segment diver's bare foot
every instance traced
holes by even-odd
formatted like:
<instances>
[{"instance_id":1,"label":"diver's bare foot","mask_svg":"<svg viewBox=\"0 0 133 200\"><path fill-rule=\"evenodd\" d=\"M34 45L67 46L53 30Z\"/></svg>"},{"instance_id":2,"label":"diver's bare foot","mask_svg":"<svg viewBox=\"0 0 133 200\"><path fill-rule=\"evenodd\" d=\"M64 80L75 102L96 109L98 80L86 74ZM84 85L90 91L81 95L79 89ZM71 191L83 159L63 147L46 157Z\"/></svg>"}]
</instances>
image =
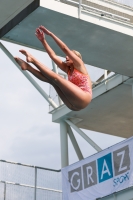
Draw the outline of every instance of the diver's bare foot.
<instances>
[{"instance_id":1,"label":"diver's bare foot","mask_svg":"<svg viewBox=\"0 0 133 200\"><path fill-rule=\"evenodd\" d=\"M27 63L18 57L14 57L14 58L16 61L20 66L22 70L27 70L28 68L28 63Z\"/></svg>"},{"instance_id":2,"label":"diver's bare foot","mask_svg":"<svg viewBox=\"0 0 133 200\"><path fill-rule=\"evenodd\" d=\"M20 52L26 56L26 58L27 62L31 62L32 64L33 60L33 57L30 53L25 50L19 50L19 52Z\"/></svg>"}]
</instances>

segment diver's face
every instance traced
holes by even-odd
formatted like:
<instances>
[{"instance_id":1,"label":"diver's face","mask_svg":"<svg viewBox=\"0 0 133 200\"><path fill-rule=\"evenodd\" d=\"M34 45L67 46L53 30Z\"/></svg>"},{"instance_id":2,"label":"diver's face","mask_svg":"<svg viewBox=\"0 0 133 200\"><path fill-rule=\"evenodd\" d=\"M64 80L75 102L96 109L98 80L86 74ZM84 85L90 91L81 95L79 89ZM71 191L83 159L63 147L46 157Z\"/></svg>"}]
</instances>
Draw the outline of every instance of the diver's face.
<instances>
[{"instance_id":1,"label":"diver's face","mask_svg":"<svg viewBox=\"0 0 133 200\"><path fill-rule=\"evenodd\" d=\"M66 58L66 62L67 66L69 66L73 64L73 62L67 55Z\"/></svg>"}]
</instances>

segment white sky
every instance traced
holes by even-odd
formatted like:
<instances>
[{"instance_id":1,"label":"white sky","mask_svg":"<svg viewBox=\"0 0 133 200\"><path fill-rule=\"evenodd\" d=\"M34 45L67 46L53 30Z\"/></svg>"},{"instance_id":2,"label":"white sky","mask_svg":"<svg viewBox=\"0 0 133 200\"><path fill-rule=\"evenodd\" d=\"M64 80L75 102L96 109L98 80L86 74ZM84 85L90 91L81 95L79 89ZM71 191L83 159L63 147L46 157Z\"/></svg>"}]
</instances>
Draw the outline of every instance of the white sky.
<instances>
[{"instance_id":1,"label":"white sky","mask_svg":"<svg viewBox=\"0 0 133 200\"><path fill-rule=\"evenodd\" d=\"M0 64L0 133L0 159L13 161L28 164L50 168L57 169L61 169L60 152L60 135L59 124L52 123L52 116L48 114L49 108L48 104L46 101L38 92L9 59L0 49L1 66ZM103 149L110 146L124 139L99 133L84 130L89 136L92 139ZM51 61L46 53L24 47L22 48L26 49L41 61L49 67L52 68ZM77 133L76 136L84 156L86 157L97 152L80 137ZM1 41L5 46L14 56L18 56L24 59L24 56L17 51L23 47L2 41ZM76 162L78 160L70 142L69 141L70 151L70 163ZM103 73L99 70L93 67L93 70L90 69L91 78L95 80L100 73ZM49 85L36 79L36 80L49 95Z\"/></svg>"}]
</instances>

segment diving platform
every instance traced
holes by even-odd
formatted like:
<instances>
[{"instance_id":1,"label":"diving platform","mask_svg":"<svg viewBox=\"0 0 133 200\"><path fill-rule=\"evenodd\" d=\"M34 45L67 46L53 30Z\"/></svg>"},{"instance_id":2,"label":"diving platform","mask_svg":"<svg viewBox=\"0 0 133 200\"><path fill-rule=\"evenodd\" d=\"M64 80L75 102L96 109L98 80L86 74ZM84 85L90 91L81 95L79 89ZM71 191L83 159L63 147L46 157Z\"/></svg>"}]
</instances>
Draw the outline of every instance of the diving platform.
<instances>
[{"instance_id":1,"label":"diving platform","mask_svg":"<svg viewBox=\"0 0 133 200\"><path fill-rule=\"evenodd\" d=\"M86 64L108 70L127 76L132 77L133 75L133 42L132 38L133 34L133 8L119 4L110 1L96 1L98 6L102 2L103 10L100 6L98 10L93 5L89 6L82 3L80 4L76 1L61 0L63 1L47 0L33 1L34 0L26 1L18 1L14 0L13 4L6 1L1 7L2 12L0 12L1 28L0 35L1 39L5 40L26 46L43 51L44 51L43 47L40 42L36 39L35 34L35 29L41 24L45 26L54 33L68 45L71 49L75 49L83 55L83 59ZM48 42L58 55L64 57L64 55L59 48L51 38L46 36ZM114 12L113 14L111 10L107 12L107 5ZM12 6L10 11L9 6ZM7 16L7 9L9 13Z\"/></svg>"},{"instance_id":2,"label":"diving platform","mask_svg":"<svg viewBox=\"0 0 133 200\"><path fill-rule=\"evenodd\" d=\"M63 146L61 147L62 155L62 166L63 167L68 165L67 153L67 133L72 136L70 127L74 127L97 151L101 151L101 148L87 137L84 134L80 129L81 128L126 138L132 136L133 130L132 122L133 114L133 63L133 42L132 38L133 34L133 8L111 1L96 0L97 8L92 1L64 0L57 1L53 0L33 0L26 1L24 0L18 1L14 0L14 4L9 3L5 0L1 7L0 18L0 39L26 46L43 51L44 50L41 44L35 37L35 29L41 24L45 26L54 33L68 45L72 49L76 49L83 55L83 59L86 64L115 72L115 75L110 77L97 85L93 89L93 98L91 104L86 108L80 111L71 111L64 105L58 106L45 92L27 72L21 71L53 108L51 112L52 116L52 121L60 124L62 134L63 138L61 139ZM64 57L64 55L59 48L51 38L46 36L48 42L58 55ZM10 52L0 43L1 48L14 64L20 69L18 65L14 60ZM74 138L74 145L76 144L79 160L84 159Z\"/></svg>"},{"instance_id":3,"label":"diving platform","mask_svg":"<svg viewBox=\"0 0 133 200\"><path fill-rule=\"evenodd\" d=\"M79 111L72 111L63 104L59 97L59 107L56 103L40 86L30 74L26 71L22 71L19 66L15 61L12 55L6 48L2 42L0 42L0 47L2 50L12 62L23 74L46 100L52 108L50 112L52 115L52 121L60 124L61 162L61 166L63 170L70 166L70 169L65 177L71 186L71 193L76 194L75 190L79 191L89 187L89 180L92 181L91 186L99 184L100 190L96 189L98 193L102 189L106 191L106 183L102 186L103 178L104 174L109 175L105 177L104 181L113 179L113 170L117 177L114 181L115 186L122 181L127 181L133 176L129 174L130 164L130 155L132 159L132 144L129 137L133 136L133 128L132 124L133 114L133 41L133 8L117 3L118 0L87 0L14 0L11 1L5 0L1 3L0 12L0 39L32 48L42 51L44 50L41 44L35 37L35 30L39 25L43 25L58 36L62 40L72 49L79 51L82 54L84 62L89 65L104 69L106 68L104 80L99 79L99 83L93 86L93 95L92 102L86 108ZM119 144L119 149L117 147L110 147L111 151L107 149L103 152L101 148L80 129L85 129L89 130L117 136L129 139ZM128 185L120 190L114 189L104 196L97 194L97 200L119 199L128 200L132 198L132 185ZM89 162L88 160L85 165L85 160L76 139L73 129L93 147L99 153L94 155L95 159L93 160L91 155ZM73 164L69 166L69 162L68 135L79 160L75 169ZM58 56L65 56L51 38L46 36L49 44L55 51ZM37 187L37 167L35 167L35 174L34 199L37 199L36 191ZM4 183L4 191L6 190L6 185L9 184L15 185L15 182L10 183L1 181ZM61 191L50 190L50 191L59 193L58 198L62 199ZM57 66L53 63L53 72L58 72ZM111 77L107 74L111 72L116 72ZM100 173L102 169L102 174L96 177L96 172ZM65 184L63 193L67 192ZM78 194L78 198L71 198L82 200ZM67 198L63 200L71 199L66 194ZM45 191L48 188L40 188ZM87 176L82 174L84 169L84 171ZM96 190L93 192L95 197ZM96 181L99 177L99 183ZM85 200L89 198L86 195ZM79 185L84 181L83 185ZM94 176L92 173L94 169ZM88 183L86 178L88 176ZM4 192L4 199L6 196Z\"/></svg>"}]
</instances>

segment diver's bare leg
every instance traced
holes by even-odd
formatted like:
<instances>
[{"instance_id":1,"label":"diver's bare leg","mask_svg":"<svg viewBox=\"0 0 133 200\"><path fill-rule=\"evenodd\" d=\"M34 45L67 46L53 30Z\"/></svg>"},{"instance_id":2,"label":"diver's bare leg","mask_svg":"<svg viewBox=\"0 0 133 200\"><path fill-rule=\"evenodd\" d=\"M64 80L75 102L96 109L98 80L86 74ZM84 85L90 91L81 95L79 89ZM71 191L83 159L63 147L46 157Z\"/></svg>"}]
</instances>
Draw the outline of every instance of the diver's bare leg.
<instances>
[{"instance_id":1,"label":"diver's bare leg","mask_svg":"<svg viewBox=\"0 0 133 200\"><path fill-rule=\"evenodd\" d=\"M45 77L43 75L40 71L35 69L30 65L28 63L17 57L14 57L14 58L16 61L20 66L22 70L26 70L30 72L36 77L40 80L45 82L49 83L49 80Z\"/></svg>"},{"instance_id":2,"label":"diver's bare leg","mask_svg":"<svg viewBox=\"0 0 133 200\"><path fill-rule=\"evenodd\" d=\"M58 86L62 92L69 100L69 101L75 108L80 110L81 109L85 108L91 101L91 96L89 92L85 92L79 88L79 87L68 81L63 78L57 74L52 71L40 62L30 54L27 52L23 50L20 52L23 53L26 57L27 61L33 63L41 72L48 80Z\"/></svg>"},{"instance_id":3,"label":"diver's bare leg","mask_svg":"<svg viewBox=\"0 0 133 200\"><path fill-rule=\"evenodd\" d=\"M73 107L73 106L69 101L58 87L58 86L55 85L51 82L45 77L44 76L41 72L35 69L30 65L21 59L17 57L15 57L16 62L20 65L22 70L26 70L30 72L36 77L40 80L48 83L52 85L55 89L58 94L62 100L67 106L69 108L72 110L77 110L77 109Z\"/></svg>"}]
</instances>

